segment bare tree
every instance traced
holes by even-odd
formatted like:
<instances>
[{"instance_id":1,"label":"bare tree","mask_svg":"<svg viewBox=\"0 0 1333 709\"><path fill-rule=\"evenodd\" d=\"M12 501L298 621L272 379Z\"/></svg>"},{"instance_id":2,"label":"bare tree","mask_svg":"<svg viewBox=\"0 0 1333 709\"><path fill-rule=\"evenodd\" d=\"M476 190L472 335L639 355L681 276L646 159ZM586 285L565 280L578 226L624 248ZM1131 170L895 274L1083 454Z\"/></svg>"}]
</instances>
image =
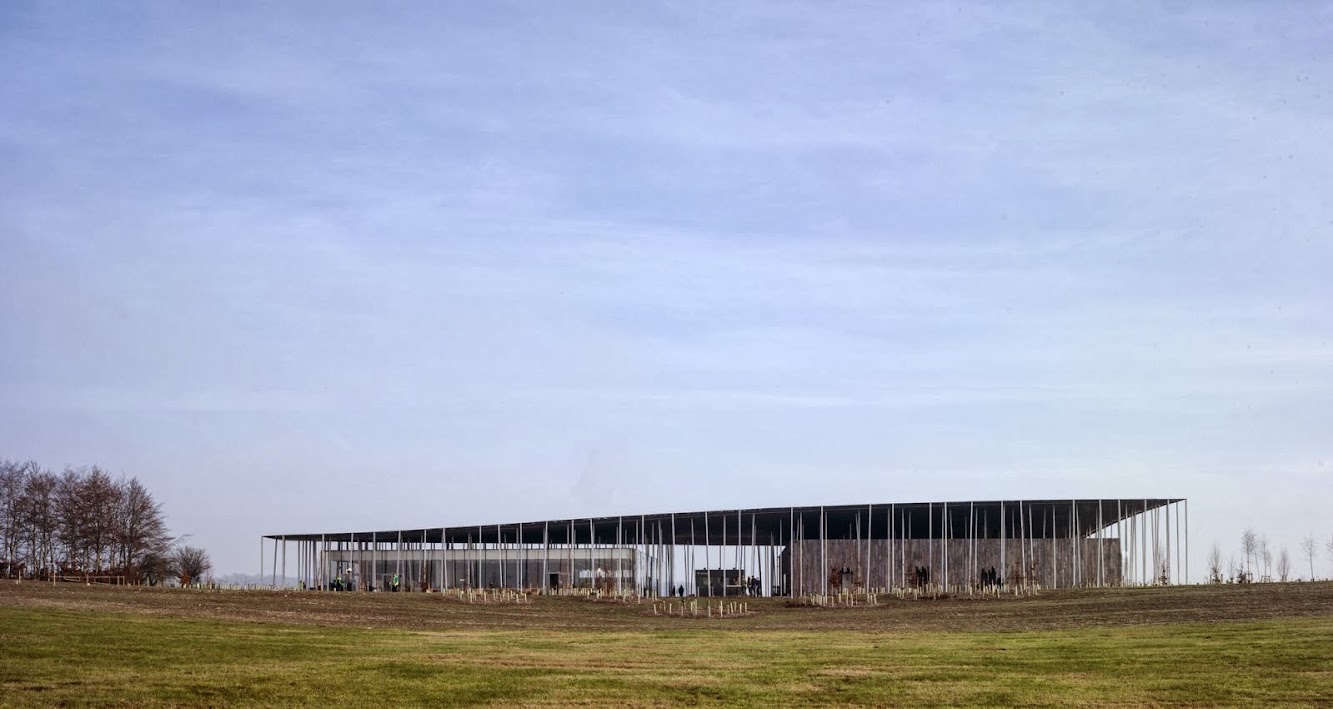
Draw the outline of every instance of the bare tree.
<instances>
[{"instance_id":1,"label":"bare tree","mask_svg":"<svg viewBox=\"0 0 1333 709\"><path fill-rule=\"evenodd\" d=\"M206 551L201 548L190 546L182 546L175 549L173 556L177 572L182 586L187 586L191 583L200 579L211 569L211 562Z\"/></svg>"},{"instance_id":2,"label":"bare tree","mask_svg":"<svg viewBox=\"0 0 1333 709\"><path fill-rule=\"evenodd\" d=\"M1210 549L1207 559L1210 583L1217 584L1221 584L1223 579L1222 556L1220 545L1215 541Z\"/></svg>"},{"instance_id":3,"label":"bare tree","mask_svg":"<svg viewBox=\"0 0 1333 709\"><path fill-rule=\"evenodd\" d=\"M1271 581L1271 577L1273 556L1269 546L1269 542L1266 535L1260 537L1258 550L1260 560L1262 561L1264 572L1263 581Z\"/></svg>"},{"instance_id":4,"label":"bare tree","mask_svg":"<svg viewBox=\"0 0 1333 709\"><path fill-rule=\"evenodd\" d=\"M22 497L25 486L26 467L16 461L0 460L0 575L7 577L17 577L20 572L19 556L22 537Z\"/></svg>"},{"instance_id":5,"label":"bare tree","mask_svg":"<svg viewBox=\"0 0 1333 709\"><path fill-rule=\"evenodd\" d=\"M55 572L55 554L59 524L57 498L58 476L48 470L42 469L32 461L27 466L24 488L20 496L22 534L27 547L28 577L48 576Z\"/></svg>"},{"instance_id":6,"label":"bare tree","mask_svg":"<svg viewBox=\"0 0 1333 709\"><path fill-rule=\"evenodd\" d=\"M1244 569L1246 576L1251 576L1253 567L1252 562L1258 549L1258 536L1252 528L1247 528L1242 532L1241 541L1241 547L1245 565Z\"/></svg>"},{"instance_id":7,"label":"bare tree","mask_svg":"<svg viewBox=\"0 0 1333 709\"><path fill-rule=\"evenodd\" d=\"M88 508L88 525L85 531L85 541L89 548L94 573L102 573L109 564L115 536L114 523L119 502L120 489L108 474L94 465L89 472L85 484L85 496L83 502Z\"/></svg>"},{"instance_id":8,"label":"bare tree","mask_svg":"<svg viewBox=\"0 0 1333 709\"><path fill-rule=\"evenodd\" d=\"M1276 570L1281 582L1287 582L1290 574L1291 564L1287 549L1284 546L1279 552L1276 564Z\"/></svg>"},{"instance_id":9,"label":"bare tree","mask_svg":"<svg viewBox=\"0 0 1333 709\"><path fill-rule=\"evenodd\" d=\"M124 507L125 489L100 468L95 466L91 468L67 468L59 478L56 493L56 504L58 519L58 566L68 573L101 574L117 566L120 534L120 515Z\"/></svg>"},{"instance_id":10,"label":"bare tree","mask_svg":"<svg viewBox=\"0 0 1333 709\"><path fill-rule=\"evenodd\" d=\"M150 556L159 559L168 557L171 540L162 517L161 505L154 500L150 492L134 477L119 483L120 490L114 522L114 535L117 548L114 564L135 581L143 580L153 584L152 578L143 578L145 561ZM152 572L158 577L168 575L159 568L152 568Z\"/></svg>"},{"instance_id":11,"label":"bare tree","mask_svg":"<svg viewBox=\"0 0 1333 709\"><path fill-rule=\"evenodd\" d=\"M1303 557L1307 559L1310 571L1310 578L1313 582L1314 577L1313 562L1317 552L1317 542L1313 533L1308 533L1301 541L1300 548Z\"/></svg>"},{"instance_id":12,"label":"bare tree","mask_svg":"<svg viewBox=\"0 0 1333 709\"><path fill-rule=\"evenodd\" d=\"M90 524L90 507L85 503L86 489L86 475L84 470L67 467L59 477L55 491L57 522L57 539L60 545L59 565L64 573L86 573L89 569L88 557L90 550L87 540L87 530Z\"/></svg>"},{"instance_id":13,"label":"bare tree","mask_svg":"<svg viewBox=\"0 0 1333 709\"><path fill-rule=\"evenodd\" d=\"M100 468L66 468L59 476L33 462L21 463L0 459L0 575L20 578L73 573L113 573L126 576L131 582L144 581L137 569L147 555L155 554L158 560L171 556L171 541L160 506L144 486L133 478L116 481ZM161 563L154 561L154 574L162 576Z\"/></svg>"},{"instance_id":14,"label":"bare tree","mask_svg":"<svg viewBox=\"0 0 1333 709\"><path fill-rule=\"evenodd\" d=\"M159 551L155 550L145 553L138 563L136 579L151 586L159 585L172 577L178 577L179 573L174 554L167 550Z\"/></svg>"}]
</instances>

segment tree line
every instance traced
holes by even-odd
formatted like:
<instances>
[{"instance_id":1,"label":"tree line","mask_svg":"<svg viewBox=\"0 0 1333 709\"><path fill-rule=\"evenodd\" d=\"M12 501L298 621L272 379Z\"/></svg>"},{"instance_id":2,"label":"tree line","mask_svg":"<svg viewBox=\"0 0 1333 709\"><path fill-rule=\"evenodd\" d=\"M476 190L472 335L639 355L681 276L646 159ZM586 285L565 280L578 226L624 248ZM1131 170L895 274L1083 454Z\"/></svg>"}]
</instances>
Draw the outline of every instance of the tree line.
<instances>
[{"instance_id":1,"label":"tree line","mask_svg":"<svg viewBox=\"0 0 1333 709\"><path fill-rule=\"evenodd\" d=\"M160 504L143 484L133 477L114 478L100 467L68 467L58 473L31 461L22 462L0 459L0 577L48 580L57 577L104 577L134 584L159 584L170 578L188 584L203 577L212 567L205 552L169 535Z\"/></svg>"},{"instance_id":2,"label":"tree line","mask_svg":"<svg viewBox=\"0 0 1333 709\"><path fill-rule=\"evenodd\" d=\"M1258 533L1251 527L1242 531L1240 542L1241 558L1239 562L1233 554L1224 564L1220 545L1215 542L1210 549L1208 557L1209 578L1212 583L1245 583L1257 581L1288 581L1294 572L1299 573L1300 569L1294 569L1292 559L1285 546L1275 553L1271 547L1266 536ZM1314 533L1309 533L1300 541L1300 558L1307 563L1310 581L1315 579L1315 560L1319 552L1320 544ZM1333 559L1333 535L1323 544L1329 556Z\"/></svg>"}]
</instances>

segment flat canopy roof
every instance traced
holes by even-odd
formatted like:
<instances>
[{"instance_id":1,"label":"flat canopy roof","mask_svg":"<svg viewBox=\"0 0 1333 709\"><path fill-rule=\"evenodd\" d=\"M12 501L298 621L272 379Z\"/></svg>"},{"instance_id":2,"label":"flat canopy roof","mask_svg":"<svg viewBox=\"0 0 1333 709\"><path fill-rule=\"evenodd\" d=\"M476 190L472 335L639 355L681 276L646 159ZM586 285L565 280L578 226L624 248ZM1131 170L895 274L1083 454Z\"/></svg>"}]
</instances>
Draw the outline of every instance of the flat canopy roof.
<instances>
[{"instance_id":1,"label":"flat canopy roof","mask_svg":"<svg viewBox=\"0 0 1333 709\"><path fill-rule=\"evenodd\" d=\"M793 539L819 539L822 515L826 539L919 539L944 538L947 529L948 538L991 538L1024 536L1037 539L1092 535L1125 519L1179 502L1185 498L1100 499L919 502L757 508L572 518L445 527L264 535L269 539L307 542L435 544L495 543L636 545L641 544L787 545Z\"/></svg>"}]
</instances>

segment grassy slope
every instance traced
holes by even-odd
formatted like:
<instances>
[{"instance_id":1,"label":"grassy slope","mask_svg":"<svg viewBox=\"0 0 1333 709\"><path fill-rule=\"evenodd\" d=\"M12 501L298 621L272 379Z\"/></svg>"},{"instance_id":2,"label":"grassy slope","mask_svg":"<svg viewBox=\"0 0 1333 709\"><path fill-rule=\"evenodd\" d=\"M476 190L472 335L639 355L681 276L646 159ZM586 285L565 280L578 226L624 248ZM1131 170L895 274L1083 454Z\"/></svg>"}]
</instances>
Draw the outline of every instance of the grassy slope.
<instances>
[{"instance_id":1,"label":"grassy slope","mask_svg":"<svg viewBox=\"0 0 1333 709\"><path fill-rule=\"evenodd\" d=\"M178 704L429 704L660 704L664 703L781 704L1136 704L1333 704L1333 617L1002 632L740 629L683 623L678 629L421 631L285 625L48 608L0 607L0 702L7 705L71 703Z\"/></svg>"}]
</instances>

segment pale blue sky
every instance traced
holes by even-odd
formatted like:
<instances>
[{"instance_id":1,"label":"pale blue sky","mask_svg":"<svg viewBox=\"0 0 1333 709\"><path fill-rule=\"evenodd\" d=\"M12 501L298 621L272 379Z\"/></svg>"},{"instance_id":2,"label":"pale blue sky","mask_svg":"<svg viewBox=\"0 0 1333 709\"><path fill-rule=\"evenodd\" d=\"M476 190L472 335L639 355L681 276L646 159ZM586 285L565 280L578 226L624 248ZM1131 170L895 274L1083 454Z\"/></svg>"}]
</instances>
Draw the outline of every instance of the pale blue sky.
<instances>
[{"instance_id":1,"label":"pale blue sky","mask_svg":"<svg viewBox=\"0 0 1333 709\"><path fill-rule=\"evenodd\" d=\"M454 524L740 506L997 498L1189 496L1195 575L1213 538L1235 550L1241 527L1252 525L1294 554L1304 532L1333 533L1333 10L1319 3L1084 4L802 3L277 3L0 3L0 458L100 465L141 478L165 504L172 529L211 549L220 572L256 571L259 534Z\"/></svg>"}]
</instances>

